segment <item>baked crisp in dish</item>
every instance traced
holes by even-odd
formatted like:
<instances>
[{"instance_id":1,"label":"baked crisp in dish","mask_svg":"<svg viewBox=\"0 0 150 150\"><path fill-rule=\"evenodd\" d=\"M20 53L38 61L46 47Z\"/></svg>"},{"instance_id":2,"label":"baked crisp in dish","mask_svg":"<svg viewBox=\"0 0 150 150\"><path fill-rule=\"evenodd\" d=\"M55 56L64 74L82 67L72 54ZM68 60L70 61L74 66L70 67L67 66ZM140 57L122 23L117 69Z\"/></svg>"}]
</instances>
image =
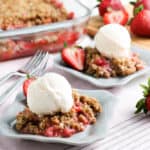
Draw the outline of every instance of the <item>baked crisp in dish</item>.
<instances>
[{"instance_id":1,"label":"baked crisp in dish","mask_svg":"<svg viewBox=\"0 0 150 150\"><path fill-rule=\"evenodd\" d=\"M83 131L87 125L94 124L96 121L96 117L98 113L102 112L102 108L99 102L94 98L82 95L80 95L77 91L73 91L73 94L74 104L72 108L68 113L64 113L58 112L52 115L41 115L41 116L31 112L28 107L23 111L18 114L16 118L16 128L18 132L28 134L33 134L46 136L51 137L69 137L74 134Z\"/></svg>"},{"instance_id":2,"label":"baked crisp in dish","mask_svg":"<svg viewBox=\"0 0 150 150\"><path fill-rule=\"evenodd\" d=\"M53 24L53 23L65 21L73 19L75 16L74 12L66 9L65 5L59 0L0 0L0 7L1 5L0 14L0 30L5 31L23 28L41 25L49 24ZM65 28L58 31L58 30L44 32L40 32L40 34L36 35L35 34L28 36L24 38L20 38L20 36L14 39L15 38L9 39L4 39L0 40L0 61L17 58L32 55L39 49L54 53L62 49L64 45L65 41L66 42L70 45L74 44L76 40L80 37L80 33L75 27L71 28L71 27L67 29Z\"/></svg>"},{"instance_id":3,"label":"baked crisp in dish","mask_svg":"<svg viewBox=\"0 0 150 150\"><path fill-rule=\"evenodd\" d=\"M85 49L85 66L83 72L84 72L91 75L95 77L102 77L106 78L120 76L126 76L135 73L135 72L140 70L144 68L144 64L142 60L140 60L139 56L136 54L134 52L130 58L113 58L111 59L104 56L95 48L92 48L88 47L86 48Z\"/></svg>"},{"instance_id":4,"label":"baked crisp in dish","mask_svg":"<svg viewBox=\"0 0 150 150\"><path fill-rule=\"evenodd\" d=\"M72 19L70 18L71 16L70 15L64 7L62 3L57 0L7 0L0 0L0 7L1 5L0 14L0 28L3 30L14 28L27 27L31 26L38 25L55 22L63 21L68 19Z\"/></svg>"}]
</instances>

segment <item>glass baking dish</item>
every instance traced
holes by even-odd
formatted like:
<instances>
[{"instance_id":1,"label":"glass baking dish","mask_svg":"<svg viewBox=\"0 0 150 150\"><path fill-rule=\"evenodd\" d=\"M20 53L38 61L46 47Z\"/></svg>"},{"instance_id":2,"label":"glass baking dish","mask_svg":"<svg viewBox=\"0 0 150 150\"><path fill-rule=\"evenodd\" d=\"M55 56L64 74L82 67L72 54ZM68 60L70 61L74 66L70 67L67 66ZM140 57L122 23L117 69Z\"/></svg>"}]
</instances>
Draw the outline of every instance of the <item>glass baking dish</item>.
<instances>
[{"instance_id":1,"label":"glass baking dish","mask_svg":"<svg viewBox=\"0 0 150 150\"><path fill-rule=\"evenodd\" d=\"M51 53L57 52L61 50L66 42L69 45L73 45L84 33L84 28L91 14L91 13L90 9L85 6L78 0L60 0L64 5L68 12L74 12L75 16L74 19L43 25L39 25L30 27L26 27L17 29L9 30L3 31L5 30L0 30L0 61L2 61L16 58L28 56L33 55L36 51L40 49L45 50Z\"/></svg>"}]
</instances>

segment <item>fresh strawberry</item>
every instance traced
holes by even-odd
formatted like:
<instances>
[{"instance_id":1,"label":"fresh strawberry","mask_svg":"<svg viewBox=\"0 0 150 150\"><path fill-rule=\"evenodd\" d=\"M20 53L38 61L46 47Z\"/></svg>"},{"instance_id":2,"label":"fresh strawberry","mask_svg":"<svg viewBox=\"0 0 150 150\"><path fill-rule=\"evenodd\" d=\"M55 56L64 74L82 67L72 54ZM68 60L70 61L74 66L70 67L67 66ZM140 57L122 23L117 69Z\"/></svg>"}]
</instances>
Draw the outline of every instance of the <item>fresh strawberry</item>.
<instances>
[{"instance_id":1,"label":"fresh strawberry","mask_svg":"<svg viewBox=\"0 0 150 150\"><path fill-rule=\"evenodd\" d=\"M131 27L129 28L131 28L131 32L134 34L139 36L150 37L150 10L143 10L137 14L133 19L131 23Z\"/></svg>"},{"instance_id":2,"label":"fresh strawberry","mask_svg":"<svg viewBox=\"0 0 150 150\"><path fill-rule=\"evenodd\" d=\"M136 111L135 113L138 113L142 111L145 113L149 112L150 110L150 80L149 78L147 85L141 85L141 86L143 89L143 98L138 101L136 105L137 110Z\"/></svg>"},{"instance_id":3,"label":"fresh strawberry","mask_svg":"<svg viewBox=\"0 0 150 150\"><path fill-rule=\"evenodd\" d=\"M82 48L72 47L68 48L70 47L66 48L65 47L62 51L62 57L63 61L73 68L77 70L81 70L80 71L84 69L85 55L85 53L83 49Z\"/></svg>"},{"instance_id":4,"label":"fresh strawberry","mask_svg":"<svg viewBox=\"0 0 150 150\"><path fill-rule=\"evenodd\" d=\"M33 78L30 78L24 81L23 86L23 92L26 97L27 95L27 93L29 85L36 79L32 77Z\"/></svg>"},{"instance_id":5,"label":"fresh strawberry","mask_svg":"<svg viewBox=\"0 0 150 150\"><path fill-rule=\"evenodd\" d=\"M113 11L105 13L104 18L103 17L104 24L117 23L123 25L125 25L128 21L128 13L127 12L122 10L117 10L119 11Z\"/></svg>"},{"instance_id":6,"label":"fresh strawberry","mask_svg":"<svg viewBox=\"0 0 150 150\"><path fill-rule=\"evenodd\" d=\"M130 3L134 5L134 14L136 15L139 11L139 9L146 9L150 10L150 0L139 0L136 2L132 2Z\"/></svg>"},{"instance_id":7,"label":"fresh strawberry","mask_svg":"<svg viewBox=\"0 0 150 150\"><path fill-rule=\"evenodd\" d=\"M145 102L147 110L150 111L150 95L146 98L146 102Z\"/></svg>"},{"instance_id":8,"label":"fresh strawberry","mask_svg":"<svg viewBox=\"0 0 150 150\"><path fill-rule=\"evenodd\" d=\"M104 16L105 13L110 11L113 10L125 10L125 9L122 4L120 0L99 0L100 2L100 4L98 6L100 16Z\"/></svg>"}]
</instances>

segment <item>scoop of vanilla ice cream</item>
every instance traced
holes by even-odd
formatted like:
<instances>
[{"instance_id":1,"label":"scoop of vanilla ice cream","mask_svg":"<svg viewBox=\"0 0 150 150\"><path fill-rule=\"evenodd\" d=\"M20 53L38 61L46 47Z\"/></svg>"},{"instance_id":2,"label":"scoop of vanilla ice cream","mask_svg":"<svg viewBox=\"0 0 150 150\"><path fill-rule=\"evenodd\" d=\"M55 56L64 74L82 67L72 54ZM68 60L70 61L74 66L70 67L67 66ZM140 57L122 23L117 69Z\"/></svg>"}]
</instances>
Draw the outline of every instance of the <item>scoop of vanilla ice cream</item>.
<instances>
[{"instance_id":1,"label":"scoop of vanilla ice cream","mask_svg":"<svg viewBox=\"0 0 150 150\"><path fill-rule=\"evenodd\" d=\"M70 111L70 110L72 107L74 102L73 99L72 94L72 90L71 86L67 80L62 76L58 74L54 73L48 73L43 76L32 82L29 86L27 96L27 103L29 107L30 110L34 113L41 115L48 114L52 114L56 112L65 112L63 113Z\"/></svg>"},{"instance_id":2,"label":"scoop of vanilla ice cream","mask_svg":"<svg viewBox=\"0 0 150 150\"><path fill-rule=\"evenodd\" d=\"M131 51L130 53L131 42L131 38L129 33L127 29L121 25L117 24L109 24L100 28L100 29L96 35L95 37L95 41L96 47L100 53L109 58L115 58L130 57Z\"/></svg>"}]
</instances>

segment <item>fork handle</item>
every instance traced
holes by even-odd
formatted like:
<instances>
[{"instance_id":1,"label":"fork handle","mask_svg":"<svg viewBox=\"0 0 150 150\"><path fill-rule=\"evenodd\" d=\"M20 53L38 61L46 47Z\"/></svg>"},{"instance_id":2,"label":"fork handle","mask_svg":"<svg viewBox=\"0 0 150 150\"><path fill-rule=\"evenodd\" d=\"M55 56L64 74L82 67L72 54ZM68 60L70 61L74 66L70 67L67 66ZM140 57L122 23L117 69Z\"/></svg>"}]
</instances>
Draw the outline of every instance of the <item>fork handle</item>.
<instances>
[{"instance_id":1,"label":"fork handle","mask_svg":"<svg viewBox=\"0 0 150 150\"><path fill-rule=\"evenodd\" d=\"M26 78L24 77L19 78L13 85L11 85L0 97L0 105L7 101L12 94L17 94L18 91L17 90L22 84Z\"/></svg>"},{"instance_id":2,"label":"fork handle","mask_svg":"<svg viewBox=\"0 0 150 150\"><path fill-rule=\"evenodd\" d=\"M11 72L7 74L0 78L0 85L1 85L9 79L14 76L25 76L25 74L18 72Z\"/></svg>"}]
</instances>

